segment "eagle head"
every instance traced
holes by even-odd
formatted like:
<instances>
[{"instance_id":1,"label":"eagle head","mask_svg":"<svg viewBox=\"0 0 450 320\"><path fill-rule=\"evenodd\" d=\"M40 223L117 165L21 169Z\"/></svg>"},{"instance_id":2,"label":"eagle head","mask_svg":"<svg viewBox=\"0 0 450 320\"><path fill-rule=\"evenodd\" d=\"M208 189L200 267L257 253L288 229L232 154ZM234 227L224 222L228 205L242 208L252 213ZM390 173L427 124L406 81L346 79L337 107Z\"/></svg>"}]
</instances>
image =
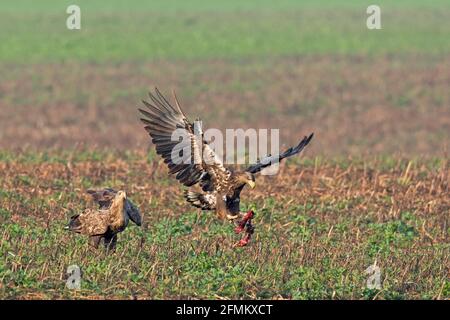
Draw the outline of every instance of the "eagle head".
<instances>
[{"instance_id":1,"label":"eagle head","mask_svg":"<svg viewBox=\"0 0 450 320\"><path fill-rule=\"evenodd\" d=\"M256 186L255 181L255 177L252 173L248 172L243 172L239 174L238 173L237 180L242 185L248 184L252 189Z\"/></svg>"}]
</instances>

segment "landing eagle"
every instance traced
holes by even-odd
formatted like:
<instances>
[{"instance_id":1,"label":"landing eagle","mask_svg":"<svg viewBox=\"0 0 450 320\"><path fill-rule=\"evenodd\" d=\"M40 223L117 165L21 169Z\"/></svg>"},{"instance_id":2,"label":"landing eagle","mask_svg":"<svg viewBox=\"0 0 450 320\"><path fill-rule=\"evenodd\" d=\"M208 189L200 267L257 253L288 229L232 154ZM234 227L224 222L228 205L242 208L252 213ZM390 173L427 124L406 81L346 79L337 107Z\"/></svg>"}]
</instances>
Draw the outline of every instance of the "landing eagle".
<instances>
[{"instance_id":1,"label":"landing eagle","mask_svg":"<svg viewBox=\"0 0 450 320\"><path fill-rule=\"evenodd\" d=\"M237 225L236 231L240 232L246 228L247 235L238 245L246 245L254 229L250 223L254 213L250 211L246 213L240 212L240 195L243 189L247 185L251 188L255 188L255 174L281 160L299 153L308 145L313 137L313 133L303 138L297 145L276 156L267 156L261 159L243 171L236 171L231 168L224 166L222 162L203 138L203 133L189 121L181 108L177 97L174 92L175 107L155 87L155 93L148 93L152 102L142 101L146 108L138 110L143 116L141 120L156 147L156 152L163 158L169 169L169 174L173 174L180 183L187 187L200 186L203 192L197 192L189 190L184 191L184 196L190 204L203 210L215 210L219 219L234 221ZM181 142L179 140L173 141L172 136L175 131L180 129L185 135ZM173 154L181 154L180 158L174 161ZM183 152L187 149L191 152Z\"/></svg>"}]
</instances>

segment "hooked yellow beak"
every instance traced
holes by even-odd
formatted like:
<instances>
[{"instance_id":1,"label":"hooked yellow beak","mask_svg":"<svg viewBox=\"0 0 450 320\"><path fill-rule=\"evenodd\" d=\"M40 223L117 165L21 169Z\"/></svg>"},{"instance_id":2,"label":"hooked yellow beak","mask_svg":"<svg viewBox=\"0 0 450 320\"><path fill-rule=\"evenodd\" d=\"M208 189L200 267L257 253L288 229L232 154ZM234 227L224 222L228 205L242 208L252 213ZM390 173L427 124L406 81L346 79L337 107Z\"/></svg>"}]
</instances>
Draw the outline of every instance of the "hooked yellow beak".
<instances>
[{"instance_id":1,"label":"hooked yellow beak","mask_svg":"<svg viewBox=\"0 0 450 320\"><path fill-rule=\"evenodd\" d=\"M254 181L250 180L248 180L247 183L250 187L251 189L255 188L256 185Z\"/></svg>"}]
</instances>

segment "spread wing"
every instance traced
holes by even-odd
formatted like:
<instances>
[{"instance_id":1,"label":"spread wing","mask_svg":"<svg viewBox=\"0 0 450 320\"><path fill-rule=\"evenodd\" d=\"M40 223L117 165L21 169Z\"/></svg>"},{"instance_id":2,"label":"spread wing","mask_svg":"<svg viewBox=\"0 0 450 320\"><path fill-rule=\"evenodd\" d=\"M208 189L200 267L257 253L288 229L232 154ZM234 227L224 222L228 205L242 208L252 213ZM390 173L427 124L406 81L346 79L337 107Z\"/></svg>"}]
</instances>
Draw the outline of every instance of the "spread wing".
<instances>
[{"instance_id":1,"label":"spread wing","mask_svg":"<svg viewBox=\"0 0 450 320\"><path fill-rule=\"evenodd\" d=\"M259 160L256 164L252 165L246 169L246 171L254 174L271 165L282 160L283 159L292 156L301 152L309 143L312 139L314 134L312 133L307 137L305 136L299 143L296 147L292 147L280 154L275 156L271 156L269 155Z\"/></svg>"},{"instance_id":2,"label":"spread wing","mask_svg":"<svg viewBox=\"0 0 450 320\"><path fill-rule=\"evenodd\" d=\"M151 137L156 147L156 152L163 158L165 163L168 165L170 174L176 174L176 179L184 185L189 187L199 183L205 188L214 189L229 177L230 173L223 165L218 157L203 139L203 134L200 122L196 122L195 127L187 118L181 109L179 103L174 93L176 107L173 107L157 88L155 88L155 94L149 93L151 102L143 101L146 109L138 109L144 117L140 120L145 124L145 128Z\"/></svg>"}]
</instances>

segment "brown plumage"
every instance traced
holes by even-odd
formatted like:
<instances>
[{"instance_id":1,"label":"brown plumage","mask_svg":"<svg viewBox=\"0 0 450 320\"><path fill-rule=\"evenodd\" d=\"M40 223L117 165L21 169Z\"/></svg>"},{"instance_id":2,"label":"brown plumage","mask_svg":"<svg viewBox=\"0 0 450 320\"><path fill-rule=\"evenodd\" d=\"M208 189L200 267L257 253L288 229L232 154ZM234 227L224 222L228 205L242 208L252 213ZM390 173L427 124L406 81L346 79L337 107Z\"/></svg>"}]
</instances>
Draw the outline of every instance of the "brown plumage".
<instances>
[{"instance_id":1,"label":"brown plumage","mask_svg":"<svg viewBox=\"0 0 450 320\"><path fill-rule=\"evenodd\" d=\"M240 212L239 206L240 202L240 194L245 186L255 187L255 174L273 163L301 152L312 139L313 134L303 138L296 147L290 148L280 155L265 157L243 171L236 171L225 167L203 138L202 128L191 123L187 118L182 110L175 94L175 106L174 108L156 87L155 94L149 93L151 102L143 101L147 109L138 109L144 117L141 120L156 147L156 152L162 157L169 168L169 173L174 175L179 182L188 187L199 185L203 192L196 192L188 190L184 193L186 200L194 206L206 210L214 210L219 218L234 221L246 215ZM181 141L172 139L172 135L177 129L181 136ZM181 161L175 162L172 154L178 154Z\"/></svg>"},{"instance_id":2,"label":"brown plumage","mask_svg":"<svg viewBox=\"0 0 450 320\"><path fill-rule=\"evenodd\" d=\"M116 191L111 189L96 190L88 190L88 192L99 205L99 209L96 210L88 209L81 213L71 217L67 229L73 232L89 236L90 238L90 244L97 248L102 241L106 248L110 249L114 249L117 241L117 234L126 228L130 219L138 225L141 225L141 217L138 209L128 200L125 191Z\"/></svg>"}]
</instances>

